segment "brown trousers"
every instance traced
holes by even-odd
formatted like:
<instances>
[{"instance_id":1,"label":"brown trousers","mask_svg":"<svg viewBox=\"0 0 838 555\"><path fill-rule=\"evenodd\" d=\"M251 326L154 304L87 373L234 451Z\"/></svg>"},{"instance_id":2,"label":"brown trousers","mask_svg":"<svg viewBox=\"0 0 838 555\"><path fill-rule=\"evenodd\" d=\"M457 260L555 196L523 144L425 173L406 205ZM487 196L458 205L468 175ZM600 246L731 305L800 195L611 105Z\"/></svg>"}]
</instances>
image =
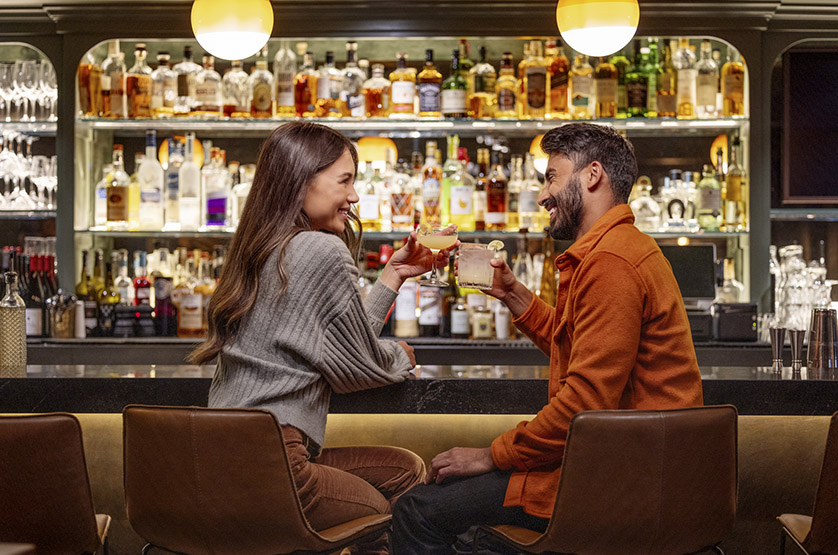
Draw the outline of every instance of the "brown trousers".
<instances>
[{"instance_id":1,"label":"brown trousers","mask_svg":"<svg viewBox=\"0 0 838 555\"><path fill-rule=\"evenodd\" d=\"M396 501L401 495L423 479L426 470L422 459L409 450L388 446L371 446L324 448L315 459L308 451L309 441L308 437L293 426L283 425L282 430L293 476L305 516L315 530L322 530L353 519L376 514L390 514ZM385 554L389 552L386 535L369 543L359 544L353 553Z\"/></svg>"}]
</instances>

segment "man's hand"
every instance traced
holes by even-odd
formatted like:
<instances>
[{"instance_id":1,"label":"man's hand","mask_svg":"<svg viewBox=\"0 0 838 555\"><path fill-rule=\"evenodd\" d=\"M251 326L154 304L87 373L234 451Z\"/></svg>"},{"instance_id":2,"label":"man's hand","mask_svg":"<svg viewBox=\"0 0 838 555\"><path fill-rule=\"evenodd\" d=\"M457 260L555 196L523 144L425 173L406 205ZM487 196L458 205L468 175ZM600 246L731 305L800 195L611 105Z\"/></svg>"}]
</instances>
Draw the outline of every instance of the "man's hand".
<instances>
[{"instance_id":1,"label":"man's hand","mask_svg":"<svg viewBox=\"0 0 838 555\"><path fill-rule=\"evenodd\" d=\"M434 456L425 478L425 484L433 482L438 484L450 476L468 476L486 473L496 469L491 454L491 448L472 448L456 447Z\"/></svg>"}]
</instances>

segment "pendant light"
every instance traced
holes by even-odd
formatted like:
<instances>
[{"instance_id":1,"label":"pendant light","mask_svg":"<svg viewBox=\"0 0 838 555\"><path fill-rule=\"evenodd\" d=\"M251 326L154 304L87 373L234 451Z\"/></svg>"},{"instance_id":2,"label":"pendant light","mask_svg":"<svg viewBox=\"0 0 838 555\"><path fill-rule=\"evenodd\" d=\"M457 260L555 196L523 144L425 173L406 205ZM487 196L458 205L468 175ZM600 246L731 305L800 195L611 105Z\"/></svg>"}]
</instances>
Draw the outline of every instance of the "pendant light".
<instances>
[{"instance_id":1,"label":"pendant light","mask_svg":"<svg viewBox=\"0 0 838 555\"><path fill-rule=\"evenodd\" d=\"M636 32L639 20L639 6L637 0L558 0L556 18L559 30L564 41L576 51L589 56L607 56L620 50L630 42Z\"/></svg>"},{"instance_id":2,"label":"pendant light","mask_svg":"<svg viewBox=\"0 0 838 555\"><path fill-rule=\"evenodd\" d=\"M240 60L245 59L259 52L268 41L273 29L273 10L270 0L238 0L234 4L227 0L194 0L191 12L191 22L194 35L203 49L217 58L229 60Z\"/></svg>"}]
</instances>

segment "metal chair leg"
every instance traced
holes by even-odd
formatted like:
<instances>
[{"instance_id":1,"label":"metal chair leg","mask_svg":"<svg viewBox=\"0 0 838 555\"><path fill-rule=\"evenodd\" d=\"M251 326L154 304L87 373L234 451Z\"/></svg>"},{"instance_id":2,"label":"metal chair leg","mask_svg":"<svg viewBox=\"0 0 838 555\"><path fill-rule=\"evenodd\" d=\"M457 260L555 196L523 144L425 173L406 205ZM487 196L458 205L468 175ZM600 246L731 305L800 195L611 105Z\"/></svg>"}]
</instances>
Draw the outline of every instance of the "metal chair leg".
<instances>
[{"instance_id":1,"label":"metal chair leg","mask_svg":"<svg viewBox=\"0 0 838 555\"><path fill-rule=\"evenodd\" d=\"M149 543L145 545L141 552L141 555L146 555L150 552L153 547L153 545Z\"/></svg>"},{"instance_id":2,"label":"metal chair leg","mask_svg":"<svg viewBox=\"0 0 838 555\"><path fill-rule=\"evenodd\" d=\"M786 536L785 529L781 527L780 534L780 555L785 555L786 540Z\"/></svg>"}]
</instances>

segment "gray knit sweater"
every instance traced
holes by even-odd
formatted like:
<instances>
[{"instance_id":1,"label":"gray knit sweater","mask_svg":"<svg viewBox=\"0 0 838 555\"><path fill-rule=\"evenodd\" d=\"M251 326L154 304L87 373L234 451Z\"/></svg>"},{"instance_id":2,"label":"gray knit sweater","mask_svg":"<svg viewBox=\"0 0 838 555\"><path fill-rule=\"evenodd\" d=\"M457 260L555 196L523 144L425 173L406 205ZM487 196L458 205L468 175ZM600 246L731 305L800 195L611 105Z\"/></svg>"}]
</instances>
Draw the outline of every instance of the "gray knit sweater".
<instances>
[{"instance_id":1,"label":"gray knit sweater","mask_svg":"<svg viewBox=\"0 0 838 555\"><path fill-rule=\"evenodd\" d=\"M209 396L209 407L257 407L273 411L280 423L294 425L322 447L327 414L332 391L343 393L367 389L403 381L412 367L404 350L394 342L377 339L387 313L397 294L379 281L363 302L358 287L359 273L345 244L336 236L320 232L302 232L295 236L287 247L283 264L288 276L288 290L280 300L275 299L279 284L276 252L272 253L261 271L257 301L243 320L237 337L220 352Z\"/></svg>"}]
</instances>

